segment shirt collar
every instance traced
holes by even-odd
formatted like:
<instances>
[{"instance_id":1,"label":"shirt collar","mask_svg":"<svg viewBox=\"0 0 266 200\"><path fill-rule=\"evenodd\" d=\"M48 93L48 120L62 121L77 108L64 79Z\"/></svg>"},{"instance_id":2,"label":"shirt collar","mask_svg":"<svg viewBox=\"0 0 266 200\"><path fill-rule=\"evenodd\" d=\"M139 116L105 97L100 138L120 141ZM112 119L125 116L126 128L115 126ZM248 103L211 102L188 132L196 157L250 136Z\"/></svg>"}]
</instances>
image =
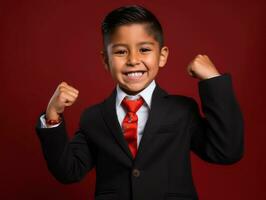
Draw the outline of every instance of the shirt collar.
<instances>
[{"instance_id":1,"label":"shirt collar","mask_svg":"<svg viewBox=\"0 0 266 200\"><path fill-rule=\"evenodd\" d=\"M130 99L136 99L140 97L141 96L144 100L146 104L147 104L149 108L151 108L151 104L152 96L154 90L156 86L156 84L154 80L146 87L146 88L139 93L135 95L129 95L122 90L117 83L116 89L117 93L116 98L116 106L119 106L124 98L127 96Z\"/></svg>"}]
</instances>

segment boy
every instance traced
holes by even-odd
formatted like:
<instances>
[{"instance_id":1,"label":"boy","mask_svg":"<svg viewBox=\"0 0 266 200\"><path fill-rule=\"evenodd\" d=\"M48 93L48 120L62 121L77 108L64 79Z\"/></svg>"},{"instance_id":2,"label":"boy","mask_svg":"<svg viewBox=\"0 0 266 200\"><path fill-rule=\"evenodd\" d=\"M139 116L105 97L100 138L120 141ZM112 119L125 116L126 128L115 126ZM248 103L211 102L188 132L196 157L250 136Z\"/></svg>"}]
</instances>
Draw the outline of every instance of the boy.
<instances>
[{"instance_id":1,"label":"boy","mask_svg":"<svg viewBox=\"0 0 266 200\"><path fill-rule=\"evenodd\" d=\"M49 169L56 179L63 183L71 183L79 181L92 168L96 167L96 183L95 200L151 200L176 199L181 200L198 199L191 175L190 150L197 154L200 158L208 162L222 164L233 164L242 158L243 150L243 118L233 92L230 74L220 74L214 65L206 55L198 55L188 66L188 74L199 79L199 92L205 117L201 117L196 101L192 98L179 95L170 95L160 88L155 80L159 70L166 64L169 50L163 43L163 33L160 23L151 12L140 6L120 7L108 14L103 21L102 30L104 47L102 55L105 66L117 84L116 90L106 100L85 110L81 117L79 129L72 140L68 141L62 114L66 106L71 106L78 97L78 91L67 83L63 82L58 86L47 107L45 114L41 116L40 121L36 128Z\"/></svg>"}]
</instances>

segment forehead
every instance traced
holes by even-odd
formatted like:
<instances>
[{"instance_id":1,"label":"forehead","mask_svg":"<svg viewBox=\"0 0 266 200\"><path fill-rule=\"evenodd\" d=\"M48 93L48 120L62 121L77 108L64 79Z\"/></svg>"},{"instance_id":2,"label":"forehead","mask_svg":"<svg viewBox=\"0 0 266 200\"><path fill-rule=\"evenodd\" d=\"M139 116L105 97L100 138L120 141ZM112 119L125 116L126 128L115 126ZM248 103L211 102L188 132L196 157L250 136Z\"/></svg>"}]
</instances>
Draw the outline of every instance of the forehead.
<instances>
[{"instance_id":1,"label":"forehead","mask_svg":"<svg viewBox=\"0 0 266 200\"><path fill-rule=\"evenodd\" d=\"M123 25L116 28L114 32L112 33L110 37L109 44L124 43L132 43L130 44L137 43L150 42L154 43L158 43L155 39L154 35L151 32L146 24L126 24L128 25Z\"/></svg>"}]
</instances>

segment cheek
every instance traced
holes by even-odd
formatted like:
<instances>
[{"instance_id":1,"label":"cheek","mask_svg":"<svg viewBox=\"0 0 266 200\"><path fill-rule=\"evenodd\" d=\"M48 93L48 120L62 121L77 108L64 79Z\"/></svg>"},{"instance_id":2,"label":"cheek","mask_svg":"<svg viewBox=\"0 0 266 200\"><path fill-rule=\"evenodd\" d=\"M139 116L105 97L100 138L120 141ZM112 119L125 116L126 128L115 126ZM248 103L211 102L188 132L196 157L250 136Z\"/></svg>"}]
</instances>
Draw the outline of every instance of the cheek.
<instances>
[{"instance_id":1,"label":"cheek","mask_svg":"<svg viewBox=\"0 0 266 200\"><path fill-rule=\"evenodd\" d=\"M110 62L113 67L116 68L122 68L125 62L124 60L126 60L124 58L114 57L116 58L112 58Z\"/></svg>"},{"instance_id":2,"label":"cheek","mask_svg":"<svg viewBox=\"0 0 266 200\"><path fill-rule=\"evenodd\" d=\"M122 70L124 65L122 64L124 63L122 59L112 58L114 59L110 59L109 64L110 62L110 69L113 76L119 76Z\"/></svg>"},{"instance_id":3,"label":"cheek","mask_svg":"<svg viewBox=\"0 0 266 200\"><path fill-rule=\"evenodd\" d=\"M155 68L158 68L159 64L159 60L157 56L153 55L148 57L147 56L144 60L143 58L143 61L147 67L151 70L155 70Z\"/></svg>"}]
</instances>

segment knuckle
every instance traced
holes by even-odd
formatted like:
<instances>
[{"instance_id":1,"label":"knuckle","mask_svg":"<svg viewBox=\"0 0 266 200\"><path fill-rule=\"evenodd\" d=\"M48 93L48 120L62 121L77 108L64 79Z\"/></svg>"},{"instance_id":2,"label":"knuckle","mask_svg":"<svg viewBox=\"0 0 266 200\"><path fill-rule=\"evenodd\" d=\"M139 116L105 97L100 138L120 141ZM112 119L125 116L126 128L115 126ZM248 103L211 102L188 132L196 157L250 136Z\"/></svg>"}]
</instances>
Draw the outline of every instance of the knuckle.
<instances>
[{"instance_id":1,"label":"knuckle","mask_svg":"<svg viewBox=\"0 0 266 200\"><path fill-rule=\"evenodd\" d=\"M64 87L60 86L62 87L59 87L59 92L62 93L64 92Z\"/></svg>"},{"instance_id":2,"label":"knuckle","mask_svg":"<svg viewBox=\"0 0 266 200\"><path fill-rule=\"evenodd\" d=\"M68 85L67 84L66 82L62 82L59 84L59 88L64 88Z\"/></svg>"}]
</instances>

